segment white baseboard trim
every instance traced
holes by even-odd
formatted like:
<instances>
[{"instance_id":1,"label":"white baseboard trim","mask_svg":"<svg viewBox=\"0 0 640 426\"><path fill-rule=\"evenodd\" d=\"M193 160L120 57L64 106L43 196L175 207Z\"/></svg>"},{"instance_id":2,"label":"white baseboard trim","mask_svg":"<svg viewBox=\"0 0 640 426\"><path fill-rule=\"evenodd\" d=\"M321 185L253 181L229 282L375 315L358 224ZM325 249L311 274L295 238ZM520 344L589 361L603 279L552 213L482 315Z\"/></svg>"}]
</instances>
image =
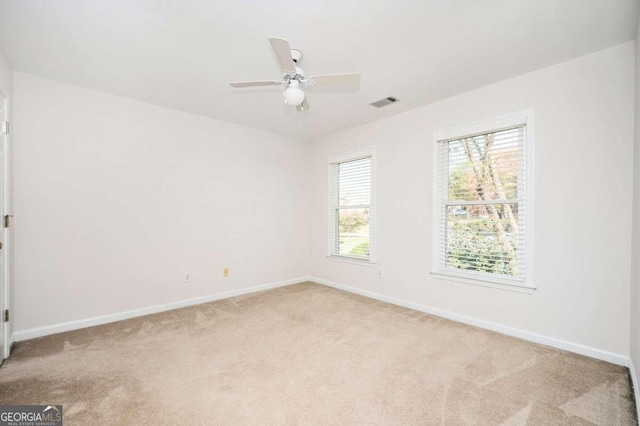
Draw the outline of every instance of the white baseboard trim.
<instances>
[{"instance_id":1,"label":"white baseboard trim","mask_svg":"<svg viewBox=\"0 0 640 426\"><path fill-rule=\"evenodd\" d=\"M14 332L10 341L17 342L44 336L118 321L195 305L289 285L310 281L385 302L405 307L470 325L541 344L629 367L634 385L634 391L636 395L636 401L640 401L640 386L636 382L637 378L633 364L628 356L607 351L551 337L456 313L412 302L315 277L300 277L292 279L264 284L195 298L158 305L112 314L100 316Z\"/></svg>"},{"instance_id":2,"label":"white baseboard trim","mask_svg":"<svg viewBox=\"0 0 640 426\"><path fill-rule=\"evenodd\" d=\"M527 331L473 317L415 303L378 293L365 290L315 277L311 277L310 281L396 305L401 306L452 320L529 341L568 351L609 362L618 365L629 366L630 360L628 356L607 351Z\"/></svg>"},{"instance_id":3,"label":"white baseboard trim","mask_svg":"<svg viewBox=\"0 0 640 426\"><path fill-rule=\"evenodd\" d=\"M84 319L46 326L19 331L14 331L13 338L17 342L54 334L123 320L200 304L237 296L309 281L311 277L301 277L292 279L264 284L210 295L158 305Z\"/></svg>"},{"instance_id":4,"label":"white baseboard trim","mask_svg":"<svg viewBox=\"0 0 640 426\"><path fill-rule=\"evenodd\" d=\"M630 372L634 393L636 405L637 415L637 419L640 419L640 390L638 380L638 378L633 361L630 357L628 365Z\"/></svg>"}]
</instances>

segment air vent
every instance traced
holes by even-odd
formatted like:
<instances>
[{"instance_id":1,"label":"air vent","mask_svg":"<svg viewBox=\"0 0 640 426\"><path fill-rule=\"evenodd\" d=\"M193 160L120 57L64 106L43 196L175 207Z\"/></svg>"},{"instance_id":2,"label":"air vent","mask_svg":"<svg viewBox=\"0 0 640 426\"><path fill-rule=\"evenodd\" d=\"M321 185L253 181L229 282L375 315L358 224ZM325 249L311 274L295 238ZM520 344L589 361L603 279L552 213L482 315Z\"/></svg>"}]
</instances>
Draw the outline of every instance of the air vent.
<instances>
[{"instance_id":1,"label":"air vent","mask_svg":"<svg viewBox=\"0 0 640 426\"><path fill-rule=\"evenodd\" d=\"M372 106L376 108L380 108L389 105L398 101L398 99L394 97L390 96L385 98L384 98L374 102L370 104Z\"/></svg>"}]
</instances>

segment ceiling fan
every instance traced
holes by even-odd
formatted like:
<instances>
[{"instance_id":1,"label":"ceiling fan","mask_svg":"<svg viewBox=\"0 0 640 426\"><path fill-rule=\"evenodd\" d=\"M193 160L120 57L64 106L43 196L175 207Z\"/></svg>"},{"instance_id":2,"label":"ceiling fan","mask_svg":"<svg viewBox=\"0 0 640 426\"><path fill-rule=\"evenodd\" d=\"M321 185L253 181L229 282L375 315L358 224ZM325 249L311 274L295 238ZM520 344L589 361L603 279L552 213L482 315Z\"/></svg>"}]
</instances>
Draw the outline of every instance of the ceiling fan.
<instances>
[{"instance_id":1,"label":"ceiling fan","mask_svg":"<svg viewBox=\"0 0 640 426\"><path fill-rule=\"evenodd\" d=\"M295 106L299 112L305 111L309 109L309 104L307 100L306 94L303 88L307 86L355 85L359 84L360 80L360 75L356 73L340 74L329 74L306 77L303 69L298 66L303 56L302 52L295 49L291 49L287 40L280 38L268 38L283 74L283 81L274 80L235 82L229 84L235 88L241 88L263 86L273 86L286 85L283 95L285 104Z\"/></svg>"}]
</instances>

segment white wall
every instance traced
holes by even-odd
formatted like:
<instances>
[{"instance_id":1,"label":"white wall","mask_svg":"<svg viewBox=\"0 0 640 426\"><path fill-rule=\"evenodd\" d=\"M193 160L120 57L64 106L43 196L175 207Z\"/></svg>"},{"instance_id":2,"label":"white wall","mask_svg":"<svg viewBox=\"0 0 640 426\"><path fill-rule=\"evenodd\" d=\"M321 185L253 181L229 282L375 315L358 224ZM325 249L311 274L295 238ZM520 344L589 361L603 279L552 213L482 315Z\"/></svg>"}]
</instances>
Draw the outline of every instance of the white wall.
<instances>
[{"instance_id":1,"label":"white wall","mask_svg":"<svg viewBox=\"0 0 640 426\"><path fill-rule=\"evenodd\" d=\"M629 352L629 310L630 248L634 87L634 43L630 42L613 48L540 70L316 141L312 145L312 275L321 279L423 306L474 318L567 342L615 354L609 358L623 362ZM532 295L435 279L429 274L432 256L432 134L436 130L531 107L535 109L535 185L535 279L538 288ZM377 278L376 269L327 260L327 159L329 155L368 145L377 146L377 233L378 267L384 270L384 278Z\"/></svg>"},{"instance_id":2,"label":"white wall","mask_svg":"<svg viewBox=\"0 0 640 426\"><path fill-rule=\"evenodd\" d=\"M308 275L309 236L307 177L309 145L284 137L16 72L14 80L15 108L15 332L260 285ZM192 274L191 284L182 283L186 271ZM230 267L231 277L223 278L222 267Z\"/></svg>"},{"instance_id":3,"label":"white wall","mask_svg":"<svg viewBox=\"0 0 640 426\"><path fill-rule=\"evenodd\" d=\"M5 96L10 97L12 93L13 85L13 74L12 69L6 59L3 53L0 51L0 90Z\"/></svg>"},{"instance_id":4,"label":"white wall","mask_svg":"<svg viewBox=\"0 0 640 426\"><path fill-rule=\"evenodd\" d=\"M632 250L631 266L630 329L630 355L633 368L632 373L635 377L634 389L636 392L636 402L640 410L640 395L638 387L640 380L639 372L640 366L640 26L636 35L635 50L635 124L634 147L633 199Z\"/></svg>"}]
</instances>

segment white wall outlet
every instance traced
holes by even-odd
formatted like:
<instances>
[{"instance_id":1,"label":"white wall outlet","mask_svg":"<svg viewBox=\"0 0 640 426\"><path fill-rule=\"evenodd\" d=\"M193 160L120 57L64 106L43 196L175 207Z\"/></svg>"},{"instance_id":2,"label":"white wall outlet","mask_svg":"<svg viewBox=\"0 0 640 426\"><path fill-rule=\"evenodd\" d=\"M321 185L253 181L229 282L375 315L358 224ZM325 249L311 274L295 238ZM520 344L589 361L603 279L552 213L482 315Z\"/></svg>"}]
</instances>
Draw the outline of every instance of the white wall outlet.
<instances>
[{"instance_id":1,"label":"white wall outlet","mask_svg":"<svg viewBox=\"0 0 640 426\"><path fill-rule=\"evenodd\" d=\"M186 273L184 276L184 283L190 283L191 281L191 275L190 273Z\"/></svg>"},{"instance_id":2,"label":"white wall outlet","mask_svg":"<svg viewBox=\"0 0 640 426\"><path fill-rule=\"evenodd\" d=\"M382 269L378 269L377 272L378 279L379 278L383 278L384 273Z\"/></svg>"}]
</instances>

